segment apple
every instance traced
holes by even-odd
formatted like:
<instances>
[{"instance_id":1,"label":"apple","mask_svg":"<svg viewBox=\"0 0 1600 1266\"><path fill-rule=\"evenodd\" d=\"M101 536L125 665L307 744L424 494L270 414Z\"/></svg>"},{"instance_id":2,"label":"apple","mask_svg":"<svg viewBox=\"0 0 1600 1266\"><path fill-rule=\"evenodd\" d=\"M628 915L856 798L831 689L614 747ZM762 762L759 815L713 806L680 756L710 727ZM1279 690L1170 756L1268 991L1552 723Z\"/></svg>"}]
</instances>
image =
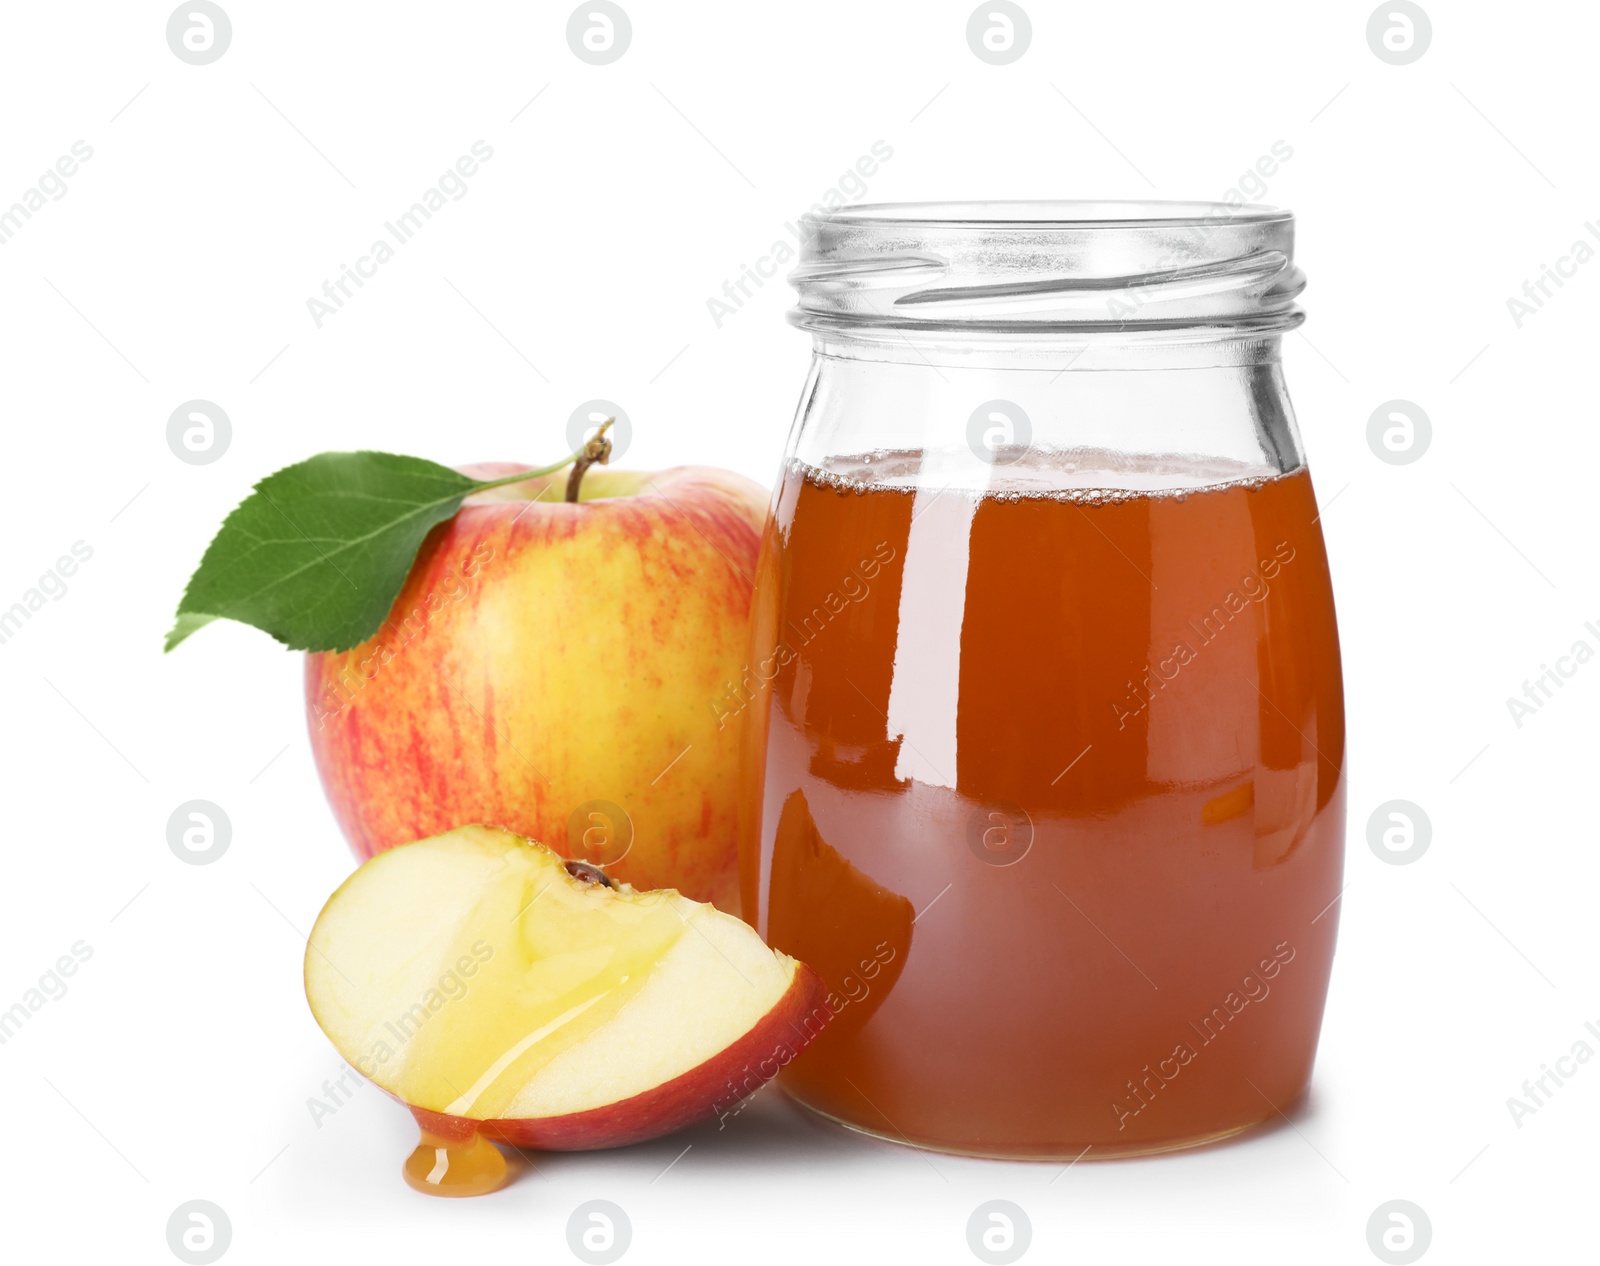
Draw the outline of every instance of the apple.
<instances>
[{"instance_id":1,"label":"apple","mask_svg":"<svg viewBox=\"0 0 1600 1266\"><path fill-rule=\"evenodd\" d=\"M750 479L714 468L682 467L655 473L591 468L583 475L578 502L564 502L566 471L474 495L426 540L385 625L371 640L347 652L310 654L305 673L312 748L329 801L354 851L362 858L466 823L489 822L520 832L642 888L675 887L691 897L737 912L738 682L743 681L751 591L767 497ZM478 479L501 477L524 468L496 462L462 468Z\"/></svg>"},{"instance_id":2,"label":"apple","mask_svg":"<svg viewBox=\"0 0 1600 1266\"><path fill-rule=\"evenodd\" d=\"M822 980L801 962L768 948L748 923L670 890L640 891L501 828L469 826L379 854L361 866L330 898L309 935L304 984L313 1015L347 1062L414 1111L425 1139L406 1167L412 1185L446 1194L473 1194L497 1186L505 1164L486 1138L543 1150L582 1150L624 1145L661 1136L701 1118L727 1113L794 1058L831 1018Z\"/></svg>"}]
</instances>

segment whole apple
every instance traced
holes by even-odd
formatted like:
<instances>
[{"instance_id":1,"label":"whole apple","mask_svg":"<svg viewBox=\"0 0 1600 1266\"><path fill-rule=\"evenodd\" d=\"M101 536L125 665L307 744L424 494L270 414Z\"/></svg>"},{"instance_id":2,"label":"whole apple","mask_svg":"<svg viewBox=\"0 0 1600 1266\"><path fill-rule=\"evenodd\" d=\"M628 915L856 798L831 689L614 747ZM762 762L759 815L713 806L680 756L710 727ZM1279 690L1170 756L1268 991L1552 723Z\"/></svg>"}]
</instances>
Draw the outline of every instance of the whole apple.
<instances>
[{"instance_id":1,"label":"whole apple","mask_svg":"<svg viewBox=\"0 0 1600 1266\"><path fill-rule=\"evenodd\" d=\"M675 887L689 897L737 913L738 717L732 687L743 680L752 583L767 500L765 491L743 476L714 468L682 467L654 473L591 468L583 475L578 502L565 502L566 471L474 495L426 540L382 630L351 651L307 655L306 684L312 748L331 806L355 852L362 858L472 822L501 825L641 888ZM490 462L461 468L475 478L498 478L524 467Z\"/></svg>"}]
</instances>

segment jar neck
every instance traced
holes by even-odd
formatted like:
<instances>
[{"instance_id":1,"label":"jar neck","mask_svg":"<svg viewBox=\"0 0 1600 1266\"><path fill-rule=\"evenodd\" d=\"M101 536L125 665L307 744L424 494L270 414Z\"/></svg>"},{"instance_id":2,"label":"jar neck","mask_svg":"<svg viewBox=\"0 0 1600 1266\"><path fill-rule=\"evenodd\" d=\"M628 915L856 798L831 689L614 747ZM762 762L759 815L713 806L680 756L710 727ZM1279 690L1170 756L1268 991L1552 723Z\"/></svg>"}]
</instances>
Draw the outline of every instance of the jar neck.
<instances>
[{"instance_id":1,"label":"jar neck","mask_svg":"<svg viewBox=\"0 0 1600 1266\"><path fill-rule=\"evenodd\" d=\"M1199 326L1135 332L987 331L965 329L899 328L841 324L824 329L809 322L815 355L836 359L945 368L1038 369L1054 372L1106 370L1148 370L1277 364L1281 358L1281 331L1253 333Z\"/></svg>"},{"instance_id":2,"label":"jar neck","mask_svg":"<svg viewBox=\"0 0 1600 1266\"><path fill-rule=\"evenodd\" d=\"M1300 443L1279 360L1279 337L1167 340L1019 336L941 341L929 330L868 337L816 334L815 355L789 447L790 459L824 469L835 459L884 454L928 454L928 479L974 489L1011 487L1024 478L1060 479L1063 466L1093 466L1097 487L1201 486L1286 473L1303 465Z\"/></svg>"}]
</instances>

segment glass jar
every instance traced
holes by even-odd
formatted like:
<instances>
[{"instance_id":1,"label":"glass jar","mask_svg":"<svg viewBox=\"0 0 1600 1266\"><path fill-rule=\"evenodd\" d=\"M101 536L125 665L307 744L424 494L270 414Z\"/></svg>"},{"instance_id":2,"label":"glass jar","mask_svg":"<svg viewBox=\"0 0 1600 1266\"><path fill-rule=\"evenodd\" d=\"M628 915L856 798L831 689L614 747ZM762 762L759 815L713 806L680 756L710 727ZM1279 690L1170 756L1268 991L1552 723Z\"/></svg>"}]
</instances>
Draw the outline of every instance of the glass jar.
<instances>
[{"instance_id":1,"label":"glass jar","mask_svg":"<svg viewBox=\"0 0 1600 1266\"><path fill-rule=\"evenodd\" d=\"M943 1151L1023 1158L1130 1155L1215 1141L1272 1117L1303 1093L1310 1076L1333 955L1343 855L1345 721L1334 607L1317 508L1280 367L1280 336L1301 322L1291 214L1269 208L1179 203L989 203L861 206L807 219L794 319L816 348L769 517L756 584L746 721L740 881L745 914L772 945L809 963L829 983L834 1019L781 1080L798 1101L857 1130Z\"/></svg>"}]
</instances>

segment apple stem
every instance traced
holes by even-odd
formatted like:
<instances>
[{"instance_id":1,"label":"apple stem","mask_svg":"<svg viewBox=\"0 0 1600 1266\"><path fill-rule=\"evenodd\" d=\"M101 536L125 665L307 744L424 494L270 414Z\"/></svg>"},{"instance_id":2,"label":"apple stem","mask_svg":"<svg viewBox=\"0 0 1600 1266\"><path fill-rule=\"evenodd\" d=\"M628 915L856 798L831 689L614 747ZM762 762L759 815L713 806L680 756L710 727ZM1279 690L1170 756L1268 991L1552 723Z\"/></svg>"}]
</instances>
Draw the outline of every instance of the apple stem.
<instances>
[{"instance_id":1,"label":"apple stem","mask_svg":"<svg viewBox=\"0 0 1600 1266\"><path fill-rule=\"evenodd\" d=\"M610 441L604 438L605 431L614 423L615 418L607 418L593 437L582 446L559 461L543 467L529 469L477 484L474 491L484 491L550 475L570 466L577 466L568 482L566 500L577 501L576 488L583 471L596 462L604 464L608 461L612 448Z\"/></svg>"},{"instance_id":2,"label":"apple stem","mask_svg":"<svg viewBox=\"0 0 1600 1266\"><path fill-rule=\"evenodd\" d=\"M615 418L607 418L598 429L594 437L587 441L580 453L576 455L566 484L565 499L566 503L576 503L579 499L579 489L585 472L593 464L607 464L612 451L612 444L605 434L614 423Z\"/></svg>"}]
</instances>

